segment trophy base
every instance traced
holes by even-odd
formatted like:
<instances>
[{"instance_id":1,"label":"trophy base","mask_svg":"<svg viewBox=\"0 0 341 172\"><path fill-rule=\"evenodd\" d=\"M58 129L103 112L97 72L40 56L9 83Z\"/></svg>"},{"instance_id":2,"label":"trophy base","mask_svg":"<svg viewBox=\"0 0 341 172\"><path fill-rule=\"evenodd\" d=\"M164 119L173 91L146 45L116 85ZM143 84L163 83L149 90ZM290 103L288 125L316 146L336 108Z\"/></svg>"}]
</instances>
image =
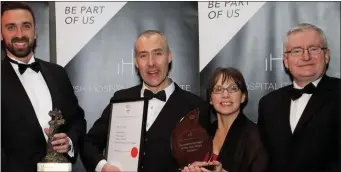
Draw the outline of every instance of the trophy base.
<instances>
[{"instance_id":1,"label":"trophy base","mask_svg":"<svg viewBox=\"0 0 341 172\"><path fill-rule=\"evenodd\" d=\"M61 171L66 172L71 172L72 170L72 164L70 163L38 163L37 166L37 172L63 172Z\"/></svg>"}]
</instances>

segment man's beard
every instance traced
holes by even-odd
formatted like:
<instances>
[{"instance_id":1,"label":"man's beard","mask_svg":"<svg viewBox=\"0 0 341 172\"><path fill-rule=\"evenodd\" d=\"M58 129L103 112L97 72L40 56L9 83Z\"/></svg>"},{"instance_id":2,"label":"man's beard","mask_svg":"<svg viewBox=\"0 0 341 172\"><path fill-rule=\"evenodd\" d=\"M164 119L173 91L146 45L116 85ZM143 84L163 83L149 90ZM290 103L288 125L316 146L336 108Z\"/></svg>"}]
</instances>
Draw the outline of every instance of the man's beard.
<instances>
[{"instance_id":1,"label":"man's beard","mask_svg":"<svg viewBox=\"0 0 341 172\"><path fill-rule=\"evenodd\" d=\"M32 42L30 42L28 37L25 36L21 38L15 37L14 39L13 37L10 43L6 43L6 42L4 39L5 44L5 48L16 57L18 58L22 58L27 57L32 51L34 46L35 40L36 42L35 38ZM18 42L25 43L28 45L26 47L22 48L15 48L13 44Z\"/></svg>"}]
</instances>

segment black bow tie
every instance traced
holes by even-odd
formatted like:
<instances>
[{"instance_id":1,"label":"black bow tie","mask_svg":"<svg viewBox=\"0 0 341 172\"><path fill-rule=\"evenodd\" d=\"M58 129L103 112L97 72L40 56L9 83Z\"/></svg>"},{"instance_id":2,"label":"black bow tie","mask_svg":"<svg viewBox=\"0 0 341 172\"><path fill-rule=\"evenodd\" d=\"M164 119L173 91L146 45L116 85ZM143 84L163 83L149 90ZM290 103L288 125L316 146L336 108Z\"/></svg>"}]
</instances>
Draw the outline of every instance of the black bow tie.
<instances>
[{"instance_id":1,"label":"black bow tie","mask_svg":"<svg viewBox=\"0 0 341 172\"><path fill-rule=\"evenodd\" d=\"M31 68L33 70L38 73L40 70L40 64L38 62L34 62L30 64L26 64L18 63L18 62L13 60L9 58L8 59L9 61L18 65L19 70L20 74L23 74L26 70L27 68Z\"/></svg>"},{"instance_id":2,"label":"black bow tie","mask_svg":"<svg viewBox=\"0 0 341 172\"><path fill-rule=\"evenodd\" d=\"M291 99L295 101L297 99L301 97L303 93L311 94L314 93L315 89L316 89L314 85L311 83L307 85L302 89L298 89L294 88L291 89Z\"/></svg>"},{"instance_id":3,"label":"black bow tie","mask_svg":"<svg viewBox=\"0 0 341 172\"><path fill-rule=\"evenodd\" d=\"M164 90L157 92L159 93L154 94L154 93L147 89L145 89L144 93L144 97L146 97L150 99L155 98L156 98L162 101L166 101L166 95Z\"/></svg>"}]
</instances>

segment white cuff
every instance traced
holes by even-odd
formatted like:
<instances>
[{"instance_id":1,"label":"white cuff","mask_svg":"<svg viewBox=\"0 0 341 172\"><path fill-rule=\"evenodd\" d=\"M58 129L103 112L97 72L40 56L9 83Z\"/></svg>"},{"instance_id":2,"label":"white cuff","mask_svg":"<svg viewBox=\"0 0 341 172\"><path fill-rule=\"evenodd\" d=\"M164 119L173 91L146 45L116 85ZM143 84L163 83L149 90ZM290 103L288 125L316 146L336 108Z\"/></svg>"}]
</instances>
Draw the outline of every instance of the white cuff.
<instances>
[{"instance_id":1,"label":"white cuff","mask_svg":"<svg viewBox=\"0 0 341 172\"><path fill-rule=\"evenodd\" d=\"M72 141L68 136L69 141L70 149L68 152L68 154L70 157L74 157L74 151Z\"/></svg>"},{"instance_id":2,"label":"white cuff","mask_svg":"<svg viewBox=\"0 0 341 172\"><path fill-rule=\"evenodd\" d=\"M108 162L104 159L100 161L97 165L95 169L96 172L101 172L103 167L104 167L104 164L105 166Z\"/></svg>"}]
</instances>

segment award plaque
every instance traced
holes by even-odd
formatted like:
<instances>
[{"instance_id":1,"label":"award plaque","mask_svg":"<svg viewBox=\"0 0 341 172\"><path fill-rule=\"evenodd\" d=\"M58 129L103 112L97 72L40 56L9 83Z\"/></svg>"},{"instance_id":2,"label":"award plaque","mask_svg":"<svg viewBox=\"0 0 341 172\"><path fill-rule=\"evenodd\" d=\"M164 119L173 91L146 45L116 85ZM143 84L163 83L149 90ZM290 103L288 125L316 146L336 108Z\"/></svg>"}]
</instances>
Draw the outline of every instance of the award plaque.
<instances>
[{"instance_id":1,"label":"award plaque","mask_svg":"<svg viewBox=\"0 0 341 172\"><path fill-rule=\"evenodd\" d=\"M148 106L148 100L144 98L138 98L140 99L128 100L119 100L111 101L111 113L109 125L108 139L106 151L106 158L109 163L114 165L118 167L122 171L140 171L141 167L142 158L144 135L146 131L146 122Z\"/></svg>"},{"instance_id":2,"label":"award plaque","mask_svg":"<svg viewBox=\"0 0 341 172\"><path fill-rule=\"evenodd\" d=\"M182 170L183 167L196 161L203 161L209 157L210 157L213 149L213 145L212 141L210 137L204 128L200 125L199 120L199 113L200 113L199 109L194 109L185 116L177 125L173 132L172 137L171 146L172 152L179 166Z\"/></svg>"},{"instance_id":3,"label":"award plaque","mask_svg":"<svg viewBox=\"0 0 341 172\"><path fill-rule=\"evenodd\" d=\"M48 136L47 147L47 153L43 160L43 162L37 164L37 171L40 172L56 172L58 171L71 172L72 168L72 166L64 156L63 153L59 153L53 150L53 147L51 143L55 139L53 136L58 133L57 132L60 126L64 124L66 122L65 121L60 110L55 109L54 111L50 111L48 115L52 118L49 122L50 127L49 128L50 135Z\"/></svg>"}]
</instances>

